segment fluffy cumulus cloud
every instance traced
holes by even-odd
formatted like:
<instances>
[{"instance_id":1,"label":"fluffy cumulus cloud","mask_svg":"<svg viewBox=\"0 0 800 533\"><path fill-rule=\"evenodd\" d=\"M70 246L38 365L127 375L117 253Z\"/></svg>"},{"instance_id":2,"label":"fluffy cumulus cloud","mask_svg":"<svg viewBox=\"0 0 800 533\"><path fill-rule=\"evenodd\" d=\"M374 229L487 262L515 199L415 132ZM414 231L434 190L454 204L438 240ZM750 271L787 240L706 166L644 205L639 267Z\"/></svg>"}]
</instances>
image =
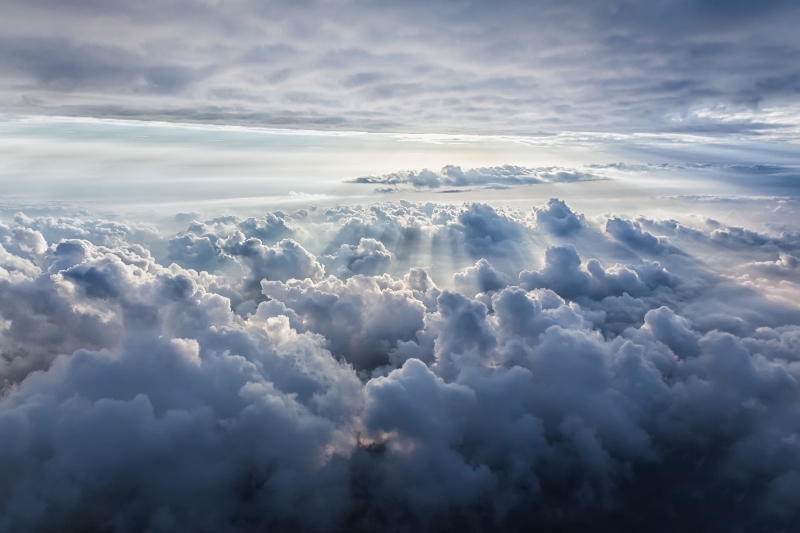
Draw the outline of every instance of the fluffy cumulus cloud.
<instances>
[{"instance_id":1,"label":"fluffy cumulus cloud","mask_svg":"<svg viewBox=\"0 0 800 533\"><path fill-rule=\"evenodd\" d=\"M537 225L540 230L557 235L565 236L580 230L584 225L584 219L583 215L574 213L563 201L555 198L551 198L544 207L534 209L534 214Z\"/></svg>"},{"instance_id":2,"label":"fluffy cumulus cloud","mask_svg":"<svg viewBox=\"0 0 800 533\"><path fill-rule=\"evenodd\" d=\"M447 165L437 172L427 170L398 172L377 176L363 176L348 181L352 183L365 184L377 184L385 187L380 190L391 191L387 186L402 186L427 189L436 189L442 187L456 187L481 186L491 188L506 188L518 185L530 185L544 183L572 182L602 179L602 177L587 170L555 167L532 168L509 165L485 168L474 168L464 171L459 166Z\"/></svg>"},{"instance_id":3,"label":"fluffy cumulus cloud","mask_svg":"<svg viewBox=\"0 0 800 533\"><path fill-rule=\"evenodd\" d=\"M511 280L508 276L494 269L490 263L483 257L474 265L460 272L454 273L454 281L465 289L464 292L468 292L471 288L475 292L481 293L499 290L509 285Z\"/></svg>"},{"instance_id":4,"label":"fluffy cumulus cloud","mask_svg":"<svg viewBox=\"0 0 800 533\"><path fill-rule=\"evenodd\" d=\"M616 215L588 217L553 198L544 205L524 208L397 203L269 213L260 219L181 217L186 229L175 234L90 217L15 216L0 226L0 531L367 531L690 530L792 531L800 526L800 319L797 239L791 232Z\"/></svg>"}]
</instances>

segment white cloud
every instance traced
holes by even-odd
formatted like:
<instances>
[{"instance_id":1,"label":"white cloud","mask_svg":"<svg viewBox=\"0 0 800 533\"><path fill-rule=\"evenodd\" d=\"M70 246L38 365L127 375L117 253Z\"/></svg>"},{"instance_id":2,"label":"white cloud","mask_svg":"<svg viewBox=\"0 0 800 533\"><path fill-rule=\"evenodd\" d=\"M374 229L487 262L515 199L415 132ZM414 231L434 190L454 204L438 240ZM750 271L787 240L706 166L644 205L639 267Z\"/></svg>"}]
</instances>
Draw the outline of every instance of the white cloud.
<instances>
[{"instance_id":1,"label":"white cloud","mask_svg":"<svg viewBox=\"0 0 800 533\"><path fill-rule=\"evenodd\" d=\"M155 531L302 529L322 531L401 527L443 531L465 519L482 528L514 531L518 521L544 528L583 524L587 530L609 527L731 527L742 521L770 529L797 518L795 484L800 462L794 439L800 427L799 309L722 275L743 248L758 258L792 242L758 237L762 232L717 224L691 229L671 220L586 217L556 199L526 212L472 204L460 207L406 202L268 214L260 219L221 218L194 223L173 238L95 219L78 221L16 216L15 225L0 227L0 374L5 383L0 403L0 531L140 526ZM437 287L430 269L412 265L420 256L407 251L409 240L464 256L442 268L464 293ZM744 265L775 287L796 283L791 254ZM614 261L622 241L630 247L628 262ZM525 269L530 253L543 262L540 269ZM702 262L692 255L694 249L716 250ZM635 255L657 253L659 263Z\"/></svg>"},{"instance_id":2,"label":"white cloud","mask_svg":"<svg viewBox=\"0 0 800 533\"><path fill-rule=\"evenodd\" d=\"M423 189L436 189L442 187L467 187L472 186L505 187L551 183L589 181L603 178L586 170L552 167L531 168L509 165L485 168L473 168L465 171L455 165L447 165L437 172L426 169L419 171L405 171L376 176L363 176L349 180L350 183L363 184L374 184L386 186L407 186Z\"/></svg>"}]
</instances>

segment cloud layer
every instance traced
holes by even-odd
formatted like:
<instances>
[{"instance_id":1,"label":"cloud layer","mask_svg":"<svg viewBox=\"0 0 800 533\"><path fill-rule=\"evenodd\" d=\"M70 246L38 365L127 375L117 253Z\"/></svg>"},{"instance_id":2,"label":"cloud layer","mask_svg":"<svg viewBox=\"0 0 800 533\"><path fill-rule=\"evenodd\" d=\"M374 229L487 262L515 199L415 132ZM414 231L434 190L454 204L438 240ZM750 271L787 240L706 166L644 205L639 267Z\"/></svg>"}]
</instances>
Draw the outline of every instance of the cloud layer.
<instances>
[{"instance_id":1,"label":"cloud layer","mask_svg":"<svg viewBox=\"0 0 800 533\"><path fill-rule=\"evenodd\" d=\"M90 217L18 217L0 228L0 470L0 531L100 530L127 531L367 531L580 529L585 530L793 530L800 520L800 456L796 442L800 424L800 321L797 234L617 215L590 219L554 198L545 205L522 211L472 204L452 206L403 202L359 207L314 208L247 219L232 216L193 222L176 235Z\"/></svg>"},{"instance_id":2,"label":"cloud layer","mask_svg":"<svg viewBox=\"0 0 800 533\"><path fill-rule=\"evenodd\" d=\"M599 175L575 169L553 167L531 168L509 165L487 168L475 168L464 171L458 166L449 165L444 167L438 173L428 170L399 172L377 176L363 176L348 181L352 183L391 186L409 186L419 189L436 189L442 187L456 187L483 186L489 188L506 188L519 185L531 185L543 183L568 183L591 180L604 179ZM385 192L392 189L378 189Z\"/></svg>"},{"instance_id":3,"label":"cloud layer","mask_svg":"<svg viewBox=\"0 0 800 533\"><path fill-rule=\"evenodd\" d=\"M783 130L796 124L800 41L795 30L800 14L795 1L779 0L760 2L697 0L641 2L610 0L599 2L470 2L455 0L432 3L317 0L302 2L236 0L223 5L199 0L176 0L165 6L152 2L25 2L7 1L0 42L0 97L4 112L233 123L301 128L420 132L526 133L561 131L748 133Z\"/></svg>"}]
</instances>

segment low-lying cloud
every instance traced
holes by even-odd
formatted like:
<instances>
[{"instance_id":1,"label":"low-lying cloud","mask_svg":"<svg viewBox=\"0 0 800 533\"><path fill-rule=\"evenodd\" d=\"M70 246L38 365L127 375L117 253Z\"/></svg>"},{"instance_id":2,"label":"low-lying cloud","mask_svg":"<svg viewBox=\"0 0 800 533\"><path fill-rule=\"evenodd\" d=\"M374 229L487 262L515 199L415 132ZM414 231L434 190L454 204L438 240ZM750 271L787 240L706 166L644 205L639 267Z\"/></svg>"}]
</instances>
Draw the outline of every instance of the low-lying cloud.
<instances>
[{"instance_id":1,"label":"low-lying cloud","mask_svg":"<svg viewBox=\"0 0 800 533\"><path fill-rule=\"evenodd\" d=\"M792 296L798 292L797 242L794 234L612 214L592 219L553 199L533 209L400 203L308 209L244 219L233 216L191 222L177 235L90 217L18 217L0 228L0 465L0 531L104 530L119 531L420 531L565 529L604 530L794 530L800 523L800 456L796 442L800 426L800 310ZM747 263L731 261L746 251Z\"/></svg>"}]
</instances>

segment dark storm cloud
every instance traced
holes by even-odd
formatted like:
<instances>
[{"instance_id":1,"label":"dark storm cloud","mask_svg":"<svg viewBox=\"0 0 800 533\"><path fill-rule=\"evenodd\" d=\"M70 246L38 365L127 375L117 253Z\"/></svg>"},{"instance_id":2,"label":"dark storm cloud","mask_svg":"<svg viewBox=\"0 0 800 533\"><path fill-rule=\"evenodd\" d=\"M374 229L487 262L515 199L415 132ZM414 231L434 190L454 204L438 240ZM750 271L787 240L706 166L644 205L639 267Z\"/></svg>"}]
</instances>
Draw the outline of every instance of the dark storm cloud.
<instances>
[{"instance_id":1,"label":"dark storm cloud","mask_svg":"<svg viewBox=\"0 0 800 533\"><path fill-rule=\"evenodd\" d=\"M795 29L800 12L795 2L627 2L615 0L564 4L547 0L532 2L406 2L400 3L312 1L302 3L237 1L224 4L183 0L169 3L98 3L8 2L1 26L4 37L0 45L0 94L5 112L39 113L353 129L532 133L545 130L618 131L680 131L708 134L757 133L789 127L794 120L762 114L760 110L792 105L800 87L800 44Z\"/></svg>"}]
</instances>

